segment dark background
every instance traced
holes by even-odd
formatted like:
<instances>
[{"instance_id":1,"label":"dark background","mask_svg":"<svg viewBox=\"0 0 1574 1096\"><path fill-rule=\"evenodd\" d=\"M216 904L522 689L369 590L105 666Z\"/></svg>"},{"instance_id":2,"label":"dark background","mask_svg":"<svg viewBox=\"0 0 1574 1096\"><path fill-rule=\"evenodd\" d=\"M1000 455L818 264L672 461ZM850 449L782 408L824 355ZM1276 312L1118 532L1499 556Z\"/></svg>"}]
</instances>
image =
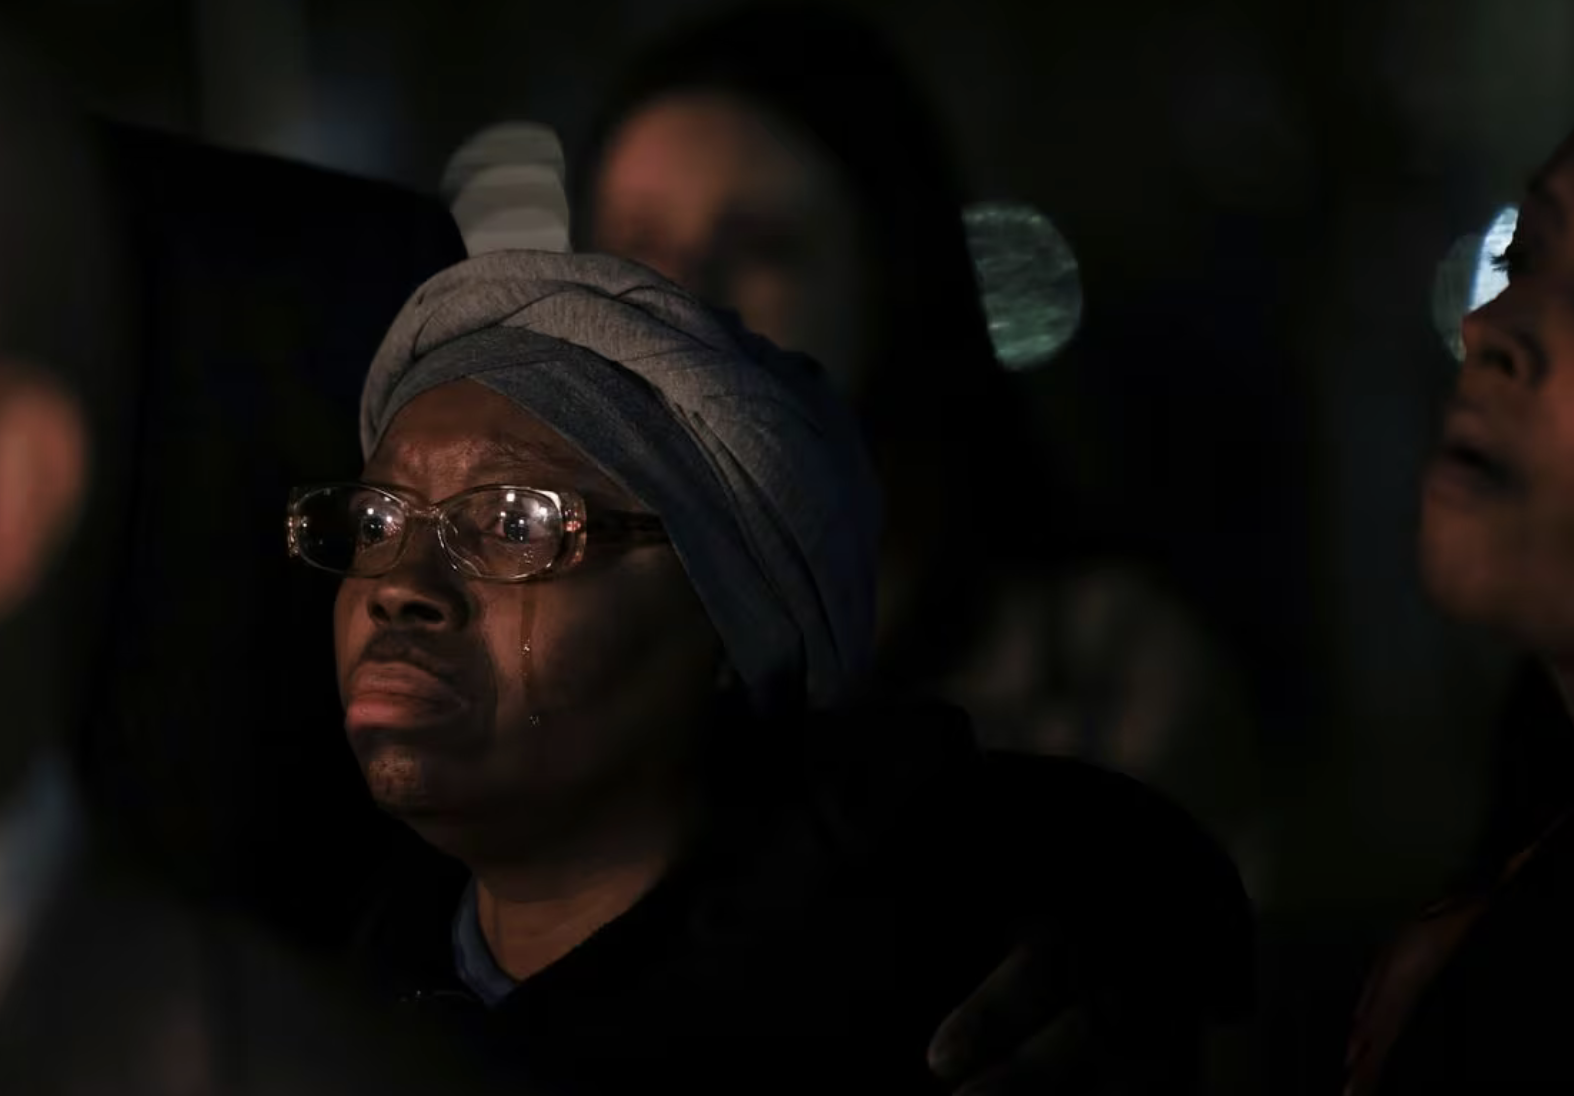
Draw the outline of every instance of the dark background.
<instances>
[{"instance_id":1,"label":"dark background","mask_svg":"<svg viewBox=\"0 0 1574 1096\"><path fill-rule=\"evenodd\" d=\"M1252 688L1273 801L1272 878L1263 899L1278 1092L1325 1064L1330 1036L1372 941L1458 871L1479 834L1488 778L1486 735L1502 690L1505 654L1441 622L1420 596L1412 550L1417 474L1454 366L1430 318L1434 268L1457 236L1481 229L1574 122L1574 7L1565 0L1042 0L1032 3L853 0L898 39L941 107L973 197L1028 200L1049 214L1079 253L1087 303L1081 335L1055 362L1021 380L1039 410L1044 440L1135 558L1181 593L1237 659ZM483 125L512 118L547 122L572 143L621 58L676 18L713 5L677 0L549 4L522 0L54 0L5 11L104 113L431 192L451 151ZM1022 510L1053 522L1025 491Z\"/></svg>"}]
</instances>

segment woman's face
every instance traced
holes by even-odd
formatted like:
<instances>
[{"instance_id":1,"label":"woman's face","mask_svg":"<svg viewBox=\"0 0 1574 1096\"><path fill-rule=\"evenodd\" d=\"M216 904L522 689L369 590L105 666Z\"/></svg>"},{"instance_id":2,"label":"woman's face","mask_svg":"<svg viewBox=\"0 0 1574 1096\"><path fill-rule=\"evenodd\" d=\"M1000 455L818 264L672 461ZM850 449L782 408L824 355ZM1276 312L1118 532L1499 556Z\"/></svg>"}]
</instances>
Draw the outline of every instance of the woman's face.
<instances>
[{"instance_id":1,"label":"woman's face","mask_svg":"<svg viewBox=\"0 0 1574 1096\"><path fill-rule=\"evenodd\" d=\"M714 698L721 653L719 640L671 545L652 545L612 552L552 580L507 584L471 579L457 570L429 527L411 541L394 569L376 578L345 578L336 601L335 639L347 734L375 800L439 847L461 857L539 832L542 826L577 824L586 810L651 774L678 769ZM501 483L579 492L591 510L640 512L641 504L545 423L480 384L465 380L439 386L413 399L399 412L365 470L366 481L430 502L450 498L474 487Z\"/></svg>"},{"instance_id":2,"label":"woman's face","mask_svg":"<svg viewBox=\"0 0 1574 1096\"><path fill-rule=\"evenodd\" d=\"M684 93L657 99L630 116L610 139L593 196L594 249L643 262L714 305L737 311L746 326L782 347L815 357L845 393L855 395L864 382L870 347L868 284L854 200L832 162L813 142L742 101L716 93Z\"/></svg>"},{"instance_id":3,"label":"woman's face","mask_svg":"<svg viewBox=\"0 0 1574 1096\"><path fill-rule=\"evenodd\" d=\"M1574 665L1574 144L1572 140L1536 178L1523 202L1515 238L1503 261L1510 274L1509 289L1463 322L1466 360L1446 419L1442 444L1428 471L1423 494L1421 545L1422 568L1435 599L1455 617L1494 627L1528 649L1557 662Z\"/></svg>"}]
</instances>

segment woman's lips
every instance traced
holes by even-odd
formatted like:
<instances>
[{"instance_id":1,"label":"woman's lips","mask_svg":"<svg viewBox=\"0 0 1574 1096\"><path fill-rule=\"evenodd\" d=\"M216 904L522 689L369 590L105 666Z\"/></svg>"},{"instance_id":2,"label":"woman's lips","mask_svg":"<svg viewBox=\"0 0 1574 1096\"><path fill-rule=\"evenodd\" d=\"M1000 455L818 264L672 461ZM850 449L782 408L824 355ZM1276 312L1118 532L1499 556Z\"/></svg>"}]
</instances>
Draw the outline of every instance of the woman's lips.
<instances>
[{"instance_id":1,"label":"woman's lips","mask_svg":"<svg viewBox=\"0 0 1574 1096\"><path fill-rule=\"evenodd\" d=\"M448 683L427 671L406 663L369 663L359 668L350 679L344 726L352 733L366 729L395 730L425 726L449 717L464 707L464 698Z\"/></svg>"},{"instance_id":2,"label":"woman's lips","mask_svg":"<svg viewBox=\"0 0 1574 1096\"><path fill-rule=\"evenodd\" d=\"M1455 436L1445 440L1429 471L1429 480L1434 489L1475 499L1501 498L1519 493L1524 485L1523 479L1515 467L1492 449L1471 439Z\"/></svg>"}]
</instances>

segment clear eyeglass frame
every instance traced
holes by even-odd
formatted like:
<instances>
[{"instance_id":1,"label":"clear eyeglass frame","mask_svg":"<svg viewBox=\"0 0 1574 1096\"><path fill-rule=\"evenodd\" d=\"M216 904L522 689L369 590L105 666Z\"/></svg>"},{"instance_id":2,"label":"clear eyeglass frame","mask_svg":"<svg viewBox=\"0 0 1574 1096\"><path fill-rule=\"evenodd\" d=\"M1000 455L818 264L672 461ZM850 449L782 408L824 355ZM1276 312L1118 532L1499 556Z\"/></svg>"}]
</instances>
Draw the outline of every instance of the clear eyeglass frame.
<instances>
[{"instance_id":1,"label":"clear eyeglass frame","mask_svg":"<svg viewBox=\"0 0 1574 1096\"><path fill-rule=\"evenodd\" d=\"M583 497L570 490L551 490L508 484L481 485L431 504L389 488L349 481L300 486L291 491L286 518L286 547L289 556L309 566L343 577L383 578L398 567L418 526L432 525L446 559L455 570L477 581L516 584L562 574L582 564L593 540L598 551L602 548L628 548L670 540L660 519L652 514L604 509L588 512ZM498 573L483 568L457 545L461 534L453 516L482 495L523 495L548 505L555 514L559 543L543 564ZM379 566L341 568L314 558L307 546L310 520L306 511L312 500L337 492L369 493L395 508L403 518L397 545Z\"/></svg>"}]
</instances>

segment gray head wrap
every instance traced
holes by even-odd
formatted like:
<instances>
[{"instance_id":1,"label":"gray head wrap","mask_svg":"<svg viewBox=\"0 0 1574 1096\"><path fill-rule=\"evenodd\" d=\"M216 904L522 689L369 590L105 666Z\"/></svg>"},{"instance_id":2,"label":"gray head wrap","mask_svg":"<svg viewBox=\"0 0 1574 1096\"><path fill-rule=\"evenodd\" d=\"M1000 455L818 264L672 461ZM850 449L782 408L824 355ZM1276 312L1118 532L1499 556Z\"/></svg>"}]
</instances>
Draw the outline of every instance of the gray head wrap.
<instances>
[{"instance_id":1,"label":"gray head wrap","mask_svg":"<svg viewBox=\"0 0 1574 1096\"><path fill-rule=\"evenodd\" d=\"M482 383L543 420L659 515L742 680L758 704L830 705L855 683L872 654L879 496L853 420L812 363L747 334L643 266L601 256L500 251L467 261L434 277L416 292L387 334L365 385L361 418L362 447L369 459L397 412L415 396L461 377Z\"/></svg>"}]
</instances>

